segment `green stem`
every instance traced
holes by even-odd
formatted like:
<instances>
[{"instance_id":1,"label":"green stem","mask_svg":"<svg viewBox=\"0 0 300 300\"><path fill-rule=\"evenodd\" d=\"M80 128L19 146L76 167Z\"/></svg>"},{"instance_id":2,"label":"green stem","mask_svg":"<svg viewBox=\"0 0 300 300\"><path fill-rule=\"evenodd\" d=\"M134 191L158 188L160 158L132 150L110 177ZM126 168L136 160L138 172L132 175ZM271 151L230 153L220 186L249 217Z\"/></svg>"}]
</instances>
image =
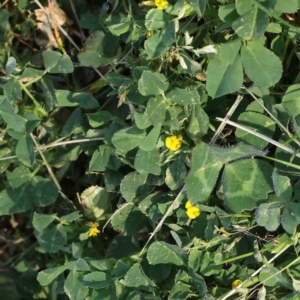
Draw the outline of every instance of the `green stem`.
<instances>
[{"instance_id":1,"label":"green stem","mask_svg":"<svg viewBox=\"0 0 300 300\"><path fill-rule=\"evenodd\" d=\"M270 264L278 257L290 247L294 242L292 239L291 242L287 244L284 248L275 255L266 263L252 274L250 278L244 281L239 287L243 288L244 287L248 286L249 282L252 282L257 276L261 271L262 269ZM217 298L217 300L223 300L227 299L238 292L238 290L239 289L235 288L221 296L222 297Z\"/></svg>"},{"instance_id":2,"label":"green stem","mask_svg":"<svg viewBox=\"0 0 300 300\"><path fill-rule=\"evenodd\" d=\"M218 263L215 264L217 265L221 265L223 264L232 262L238 260L246 258L251 256L254 255L254 252L250 252L248 253L234 257L231 258L220 262ZM263 249L258 252L262 253L267 252L272 250L270 249L274 249L272 248L274 247L270 248Z\"/></svg>"},{"instance_id":3,"label":"green stem","mask_svg":"<svg viewBox=\"0 0 300 300\"><path fill-rule=\"evenodd\" d=\"M38 81L41 80L44 75L48 73L47 72L46 70L42 75L39 76L24 84L22 84L26 87L29 86Z\"/></svg>"},{"instance_id":4,"label":"green stem","mask_svg":"<svg viewBox=\"0 0 300 300\"><path fill-rule=\"evenodd\" d=\"M37 113L38 115L42 115L43 117L47 117L48 115L48 113L44 110L40 104L33 96L24 84L20 81L19 82L22 88L28 96L33 102L36 109L37 109Z\"/></svg>"}]
</instances>

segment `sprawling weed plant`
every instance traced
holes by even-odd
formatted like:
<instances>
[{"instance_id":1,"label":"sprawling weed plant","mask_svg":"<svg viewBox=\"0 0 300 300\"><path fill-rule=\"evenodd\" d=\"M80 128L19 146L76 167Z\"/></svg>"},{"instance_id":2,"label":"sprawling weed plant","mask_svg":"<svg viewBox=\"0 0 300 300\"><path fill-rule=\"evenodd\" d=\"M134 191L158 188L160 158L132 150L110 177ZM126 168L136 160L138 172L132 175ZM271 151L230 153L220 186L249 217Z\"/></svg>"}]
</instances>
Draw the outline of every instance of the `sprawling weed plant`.
<instances>
[{"instance_id":1,"label":"sprawling weed plant","mask_svg":"<svg viewBox=\"0 0 300 300\"><path fill-rule=\"evenodd\" d=\"M300 300L300 234L297 229L300 222L300 152L300 44L300 0L115 0L99 1L67 0L55 1L3 0L0 9L0 81L0 212L1 228L0 297L4 299L98 300L271 299Z\"/></svg>"}]
</instances>

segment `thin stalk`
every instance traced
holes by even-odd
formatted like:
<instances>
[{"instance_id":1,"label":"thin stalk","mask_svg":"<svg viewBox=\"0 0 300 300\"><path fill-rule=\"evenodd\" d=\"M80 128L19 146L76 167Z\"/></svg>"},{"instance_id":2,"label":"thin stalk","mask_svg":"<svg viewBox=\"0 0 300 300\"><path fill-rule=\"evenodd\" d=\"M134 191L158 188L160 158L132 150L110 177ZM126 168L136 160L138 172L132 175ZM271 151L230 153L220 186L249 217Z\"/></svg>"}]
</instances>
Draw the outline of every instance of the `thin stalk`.
<instances>
[{"instance_id":1,"label":"thin stalk","mask_svg":"<svg viewBox=\"0 0 300 300\"><path fill-rule=\"evenodd\" d=\"M38 144L33 134L31 132L30 135L36 147L36 148L40 155L45 165L46 166L49 173L54 183L60 192L62 190L60 185L55 176L51 168L51 167L45 157L40 149Z\"/></svg>"},{"instance_id":2,"label":"thin stalk","mask_svg":"<svg viewBox=\"0 0 300 300\"><path fill-rule=\"evenodd\" d=\"M230 118L238 106L241 101L242 101L243 97L244 96L238 95L234 103L226 115L224 119L222 119L222 122L215 133L211 140L209 144L211 145L215 144L216 141L226 125L227 122Z\"/></svg>"},{"instance_id":3,"label":"thin stalk","mask_svg":"<svg viewBox=\"0 0 300 300\"><path fill-rule=\"evenodd\" d=\"M273 119L282 130L292 139L300 146L300 142L299 141L295 139L295 135L294 137L285 126L272 114L263 104L259 102L256 96L250 91L246 88L244 86L244 88L253 98L263 109L267 112L271 119Z\"/></svg>"},{"instance_id":4,"label":"thin stalk","mask_svg":"<svg viewBox=\"0 0 300 300\"><path fill-rule=\"evenodd\" d=\"M294 150L286 146L285 146L278 142L264 135L254 131L253 130L232 121L227 120L226 123L242 130L247 132L264 140L286 151L289 153L294 154L295 152ZM226 119L218 118L219 117L215 118L220 121L224 121ZM300 154L298 153L297 152L295 156L296 156L300 158Z\"/></svg>"}]
</instances>

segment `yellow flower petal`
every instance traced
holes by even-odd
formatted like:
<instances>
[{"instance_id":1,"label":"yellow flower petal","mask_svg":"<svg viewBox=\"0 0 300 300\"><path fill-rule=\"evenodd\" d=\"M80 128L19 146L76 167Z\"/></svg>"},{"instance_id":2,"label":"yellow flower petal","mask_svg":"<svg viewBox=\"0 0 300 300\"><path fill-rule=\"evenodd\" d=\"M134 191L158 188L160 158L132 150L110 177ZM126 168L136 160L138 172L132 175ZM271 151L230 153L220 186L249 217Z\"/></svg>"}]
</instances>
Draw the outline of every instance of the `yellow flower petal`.
<instances>
[{"instance_id":1,"label":"yellow flower petal","mask_svg":"<svg viewBox=\"0 0 300 300\"><path fill-rule=\"evenodd\" d=\"M232 282L232 287L233 289L239 286L242 282L242 281L238 279Z\"/></svg>"},{"instance_id":2,"label":"yellow flower petal","mask_svg":"<svg viewBox=\"0 0 300 300\"><path fill-rule=\"evenodd\" d=\"M200 210L198 207L192 206L188 208L186 212L188 216L190 219L194 219L198 217L199 216L201 211Z\"/></svg>"},{"instance_id":3,"label":"yellow flower petal","mask_svg":"<svg viewBox=\"0 0 300 300\"><path fill-rule=\"evenodd\" d=\"M185 205L186 210L187 209L193 206L190 200L188 200Z\"/></svg>"},{"instance_id":4,"label":"yellow flower petal","mask_svg":"<svg viewBox=\"0 0 300 300\"><path fill-rule=\"evenodd\" d=\"M88 236L90 237L93 236L97 236L100 232L100 230L94 227L92 227L89 232Z\"/></svg>"},{"instance_id":5,"label":"yellow flower petal","mask_svg":"<svg viewBox=\"0 0 300 300\"><path fill-rule=\"evenodd\" d=\"M166 138L165 143L166 147L171 150L174 151L176 151L181 147L182 143L182 136L180 135L178 136L170 136Z\"/></svg>"},{"instance_id":6,"label":"yellow flower petal","mask_svg":"<svg viewBox=\"0 0 300 300\"><path fill-rule=\"evenodd\" d=\"M157 9L162 10L166 9L169 5L168 1L164 0L155 0L155 4L157 8Z\"/></svg>"}]
</instances>

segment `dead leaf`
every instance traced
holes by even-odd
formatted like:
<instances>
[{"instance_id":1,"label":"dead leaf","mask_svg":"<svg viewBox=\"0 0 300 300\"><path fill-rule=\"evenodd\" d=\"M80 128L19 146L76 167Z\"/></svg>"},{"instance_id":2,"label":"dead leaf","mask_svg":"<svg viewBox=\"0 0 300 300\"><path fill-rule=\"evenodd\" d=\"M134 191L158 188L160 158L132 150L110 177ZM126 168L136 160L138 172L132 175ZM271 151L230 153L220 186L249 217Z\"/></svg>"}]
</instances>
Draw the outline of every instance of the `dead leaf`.
<instances>
[{"instance_id":1,"label":"dead leaf","mask_svg":"<svg viewBox=\"0 0 300 300\"><path fill-rule=\"evenodd\" d=\"M49 14L47 14L41 9L37 9L34 11L37 21L39 21L37 24L37 29L41 34L35 38L37 44L42 47L46 48L50 46L57 48L59 47L57 41L55 37L53 26L57 27L56 23L57 24L63 27L68 31L68 27L72 24L72 21L68 19L68 18L64 11L60 9L56 1L57 0L49 0L49 5L45 7L45 11ZM52 25L54 21L56 24Z\"/></svg>"}]
</instances>

